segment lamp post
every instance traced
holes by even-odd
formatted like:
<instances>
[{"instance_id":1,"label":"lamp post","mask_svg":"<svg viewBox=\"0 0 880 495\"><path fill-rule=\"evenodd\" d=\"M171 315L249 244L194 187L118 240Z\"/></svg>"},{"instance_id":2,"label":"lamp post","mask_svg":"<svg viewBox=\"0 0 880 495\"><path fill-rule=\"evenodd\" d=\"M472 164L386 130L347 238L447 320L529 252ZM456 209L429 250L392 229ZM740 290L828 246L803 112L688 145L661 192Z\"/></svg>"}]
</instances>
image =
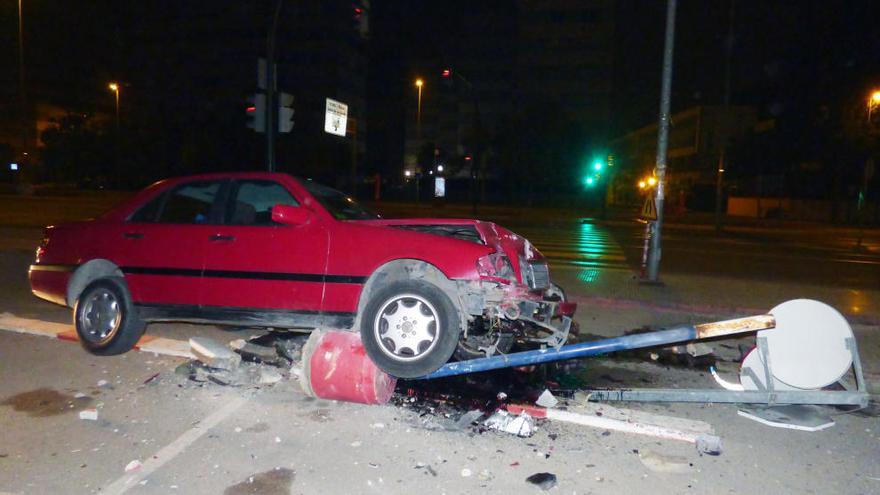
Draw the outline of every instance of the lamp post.
<instances>
[{"instance_id":1,"label":"lamp post","mask_svg":"<svg viewBox=\"0 0 880 495\"><path fill-rule=\"evenodd\" d=\"M23 38L23 19L22 0L18 0L18 31L19 65L20 116L21 120L22 146L21 154L23 158L27 157L29 145L29 135L30 133L28 121L28 114L25 79L25 72ZM26 162L25 158L22 162Z\"/></svg>"},{"instance_id":2,"label":"lamp post","mask_svg":"<svg viewBox=\"0 0 880 495\"><path fill-rule=\"evenodd\" d=\"M109 89L115 93L115 105L116 127L116 131L118 135L120 131L120 85L115 82L111 82L108 86Z\"/></svg>"},{"instance_id":3,"label":"lamp post","mask_svg":"<svg viewBox=\"0 0 880 495\"><path fill-rule=\"evenodd\" d=\"M871 93L868 99L867 106L867 115L868 123L870 126L872 113L876 107L880 106L880 90L876 90Z\"/></svg>"},{"instance_id":4,"label":"lamp post","mask_svg":"<svg viewBox=\"0 0 880 495\"><path fill-rule=\"evenodd\" d=\"M871 147L869 145L869 155L865 162L863 172L862 183L857 201L857 211L859 230L856 246L857 251L861 249L863 234L863 210L869 182L873 176L874 172L874 162L870 154ZM867 102L867 122L868 136L871 136L872 114L874 109L880 105L880 90L874 90L869 96ZM879 204L874 208L880 208Z\"/></svg>"},{"instance_id":5,"label":"lamp post","mask_svg":"<svg viewBox=\"0 0 880 495\"><path fill-rule=\"evenodd\" d=\"M421 78L417 78L415 82L415 86L417 87L418 96L417 111L417 140L421 140L421 102L422 88L424 84L423 80Z\"/></svg>"}]
</instances>

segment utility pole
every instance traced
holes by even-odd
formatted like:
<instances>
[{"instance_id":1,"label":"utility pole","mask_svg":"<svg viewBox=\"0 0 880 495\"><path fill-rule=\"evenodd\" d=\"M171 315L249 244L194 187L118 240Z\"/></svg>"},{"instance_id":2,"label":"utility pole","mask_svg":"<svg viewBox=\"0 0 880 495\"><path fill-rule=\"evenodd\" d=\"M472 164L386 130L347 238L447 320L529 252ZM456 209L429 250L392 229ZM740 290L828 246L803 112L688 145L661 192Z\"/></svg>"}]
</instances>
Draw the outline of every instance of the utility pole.
<instances>
[{"instance_id":1,"label":"utility pole","mask_svg":"<svg viewBox=\"0 0 880 495\"><path fill-rule=\"evenodd\" d=\"M728 33L725 42L726 47L724 77L723 102L722 111L720 149L716 175L715 221L715 228L716 232L720 232L723 227L722 223L723 219L722 209L723 201L723 179L726 167L725 165L728 140L730 129L729 115L730 95L731 63L734 38L734 27L735 5L736 0L730 0Z\"/></svg>"},{"instance_id":2,"label":"utility pole","mask_svg":"<svg viewBox=\"0 0 880 495\"><path fill-rule=\"evenodd\" d=\"M22 0L18 0L18 12L19 70L19 86L21 129L22 147L21 152L24 159L22 162L26 162L28 157L29 141L29 125L28 110L25 80L25 73L24 50L23 43L24 43L23 20Z\"/></svg>"},{"instance_id":3,"label":"utility pole","mask_svg":"<svg viewBox=\"0 0 880 495\"><path fill-rule=\"evenodd\" d=\"M275 155L275 142L278 116L276 99L277 79L274 54L275 55L276 38L277 28L283 0L277 0L276 6L268 38L266 73L267 77L266 92L266 120L265 127L267 139L267 171L274 172L276 168Z\"/></svg>"},{"instance_id":4,"label":"utility pole","mask_svg":"<svg viewBox=\"0 0 880 495\"><path fill-rule=\"evenodd\" d=\"M660 114L658 128L658 141L656 159L657 182L656 202L657 218L651 242L648 264L648 281L654 283L658 282L659 263L661 258L661 237L663 218L664 196L670 113L671 89L673 62L676 7L677 0L667 0L667 7L661 93Z\"/></svg>"}]
</instances>

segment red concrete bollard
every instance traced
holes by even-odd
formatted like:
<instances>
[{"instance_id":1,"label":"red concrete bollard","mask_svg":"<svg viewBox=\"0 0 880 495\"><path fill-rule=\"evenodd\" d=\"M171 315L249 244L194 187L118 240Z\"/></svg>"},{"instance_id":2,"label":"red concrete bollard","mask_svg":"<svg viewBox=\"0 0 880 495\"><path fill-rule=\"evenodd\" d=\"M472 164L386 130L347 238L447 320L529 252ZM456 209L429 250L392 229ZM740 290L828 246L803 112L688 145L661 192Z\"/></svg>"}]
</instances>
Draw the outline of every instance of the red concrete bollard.
<instances>
[{"instance_id":1,"label":"red concrete bollard","mask_svg":"<svg viewBox=\"0 0 880 495\"><path fill-rule=\"evenodd\" d=\"M331 330L314 330L303 348L303 370L300 382L303 389L307 395L327 399L367 404L383 404L389 401L396 385L396 378L379 369L366 354L359 333Z\"/></svg>"}]
</instances>

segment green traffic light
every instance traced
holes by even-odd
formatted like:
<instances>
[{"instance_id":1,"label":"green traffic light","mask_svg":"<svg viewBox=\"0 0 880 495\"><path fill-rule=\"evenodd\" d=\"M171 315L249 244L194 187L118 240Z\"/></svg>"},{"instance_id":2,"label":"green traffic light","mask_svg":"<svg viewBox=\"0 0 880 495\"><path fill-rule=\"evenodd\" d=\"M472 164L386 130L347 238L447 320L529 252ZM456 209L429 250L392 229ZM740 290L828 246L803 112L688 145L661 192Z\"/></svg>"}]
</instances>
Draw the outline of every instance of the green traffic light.
<instances>
[{"instance_id":1,"label":"green traffic light","mask_svg":"<svg viewBox=\"0 0 880 495\"><path fill-rule=\"evenodd\" d=\"M593 177L589 177L586 179L586 183L588 186L592 186L593 185L595 180L594 179Z\"/></svg>"},{"instance_id":2,"label":"green traffic light","mask_svg":"<svg viewBox=\"0 0 880 495\"><path fill-rule=\"evenodd\" d=\"M596 171L601 171L603 167L603 165L601 161L597 160L598 161L595 161L593 166Z\"/></svg>"}]
</instances>

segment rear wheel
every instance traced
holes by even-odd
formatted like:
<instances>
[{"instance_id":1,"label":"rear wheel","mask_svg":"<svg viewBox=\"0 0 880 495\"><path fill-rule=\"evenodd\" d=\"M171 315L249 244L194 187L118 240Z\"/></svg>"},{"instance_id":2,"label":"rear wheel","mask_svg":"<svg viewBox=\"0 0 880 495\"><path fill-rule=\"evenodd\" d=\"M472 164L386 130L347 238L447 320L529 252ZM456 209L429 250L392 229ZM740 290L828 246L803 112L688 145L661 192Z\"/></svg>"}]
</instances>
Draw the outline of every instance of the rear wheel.
<instances>
[{"instance_id":1,"label":"rear wheel","mask_svg":"<svg viewBox=\"0 0 880 495\"><path fill-rule=\"evenodd\" d=\"M90 283L78 297L74 309L74 323L81 345L88 351L97 355L114 355L123 353L133 348L143 333L145 325L137 316L124 280L118 277L99 279Z\"/></svg>"},{"instance_id":2,"label":"rear wheel","mask_svg":"<svg viewBox=\"0 0 880 495\"><path fill-rule=\"evenodd\" d=\"M375 292L365 308L360 329L363 343L368 355L378 367L392 375L402 378L412 378L424 376L436 370L448 361L455 350L460 332L460 319L457 310L445 293L437 287L422 280L405 280L393 282Z\"/></svg>"}]
</instances>

